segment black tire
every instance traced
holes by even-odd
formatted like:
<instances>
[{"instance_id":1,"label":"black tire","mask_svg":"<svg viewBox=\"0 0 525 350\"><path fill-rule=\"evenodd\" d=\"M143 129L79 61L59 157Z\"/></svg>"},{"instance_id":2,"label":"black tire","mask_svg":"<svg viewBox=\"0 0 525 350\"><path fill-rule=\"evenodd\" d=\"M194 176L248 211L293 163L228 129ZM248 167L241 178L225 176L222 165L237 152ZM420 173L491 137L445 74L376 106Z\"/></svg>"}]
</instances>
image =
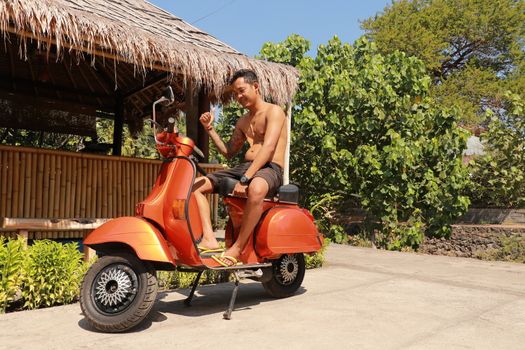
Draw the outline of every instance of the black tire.
<instances>
[{"instance_id":1,"label":"black tire","mask_svg":"<svg viewBox=\"0 0 525 350\"><path fill-rule=\"evenodd\" d=\"M149 264L140 260L132 254L104 255L92 265L85 276L81 285L80 302L81 309L89 324L98 330L111 333L127 331L137 325L147 316L155 301L158 289L155 271Z\"/></svg>"},{"instance_id":2,"label":"black tire","mask_svg":"<svg viewBox=\"0 0 525 350\"><path fill-rule=\"evenodd\" d=\"M304 256L301 252L297 254L289 254L281 256L278 260L273 261L272 268L272 276L270 280L262 283L267 293L273 297L278 298L284 298L293 295L301 285L304 278L305 271L306 269Z\"/></svg>"}]
</instances>

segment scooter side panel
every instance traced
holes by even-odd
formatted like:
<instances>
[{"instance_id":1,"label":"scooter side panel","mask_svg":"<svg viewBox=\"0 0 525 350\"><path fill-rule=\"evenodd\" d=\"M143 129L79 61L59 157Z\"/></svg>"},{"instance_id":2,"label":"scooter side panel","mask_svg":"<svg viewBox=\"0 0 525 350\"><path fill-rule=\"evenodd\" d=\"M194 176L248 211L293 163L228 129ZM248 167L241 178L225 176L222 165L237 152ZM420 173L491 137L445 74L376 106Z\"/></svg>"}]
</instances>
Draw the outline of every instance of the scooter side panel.
<instances>
[{"instance_id":1,"label":"scooter side panel","mask_svg":"<svg viewBox=\"0 0 525 350\"><path fill-rule=\"evenodd\" d=\"M168 245L160 232L152 225L148 222L140 218L134 217L122 217L110 221L104 224L90 233L84 240L83 244L88 246L109 243L122 243L131 247L140 259L145 260L174 263L170 256Z\"/></svg>"},{"instance_id":2,"label":"scooter side panel","mask_svg":"<svg viewBox=\"0 0 525 350\"><path fill-rule=\"evenodd\" d=\"M321 242L319 233L314 223L305 214L299 207L275 207L270 210L263 220L256 232L256 249L259 256L267 258L271 258L288 253L310 253L317 252L321 247Z\"/></svg>"}]
</instances>

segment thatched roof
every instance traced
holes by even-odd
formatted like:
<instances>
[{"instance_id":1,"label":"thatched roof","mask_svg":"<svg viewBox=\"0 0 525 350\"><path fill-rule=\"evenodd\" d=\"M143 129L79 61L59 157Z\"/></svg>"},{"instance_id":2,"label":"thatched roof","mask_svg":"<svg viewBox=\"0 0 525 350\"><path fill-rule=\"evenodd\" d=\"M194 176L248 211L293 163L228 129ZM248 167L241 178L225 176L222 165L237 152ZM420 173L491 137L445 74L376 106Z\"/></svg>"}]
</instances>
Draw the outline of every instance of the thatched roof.
<instances>
[{"instance_id":1,"label":"thatched roof","mask_svg":"<svg viewBox=\"0 0 525 350\"><path fill-rule=\"evenodd\" d=\"M0 30L4 35L4 39L11 40L9 33L21 38L19 53L23 59L27 52L26 45L28 39L36 40L39 46L55 46L59 56L64 53L90 54L92 60L100 60L104 57L132 64L138 75L146 76L146 72L152 69L168 71L174 76L181 77L185 84L191 82L191 86L204 87L205 92L220 99L223 94L229 75L237 69L250 68L256 71L260 78L263 93L277 103L284 104L292 99L297 86L297 71L289 66L251 59L206 33L194 27L175 16L145 1L135 0L0 0Z\"/></svg>"}]
</instances>

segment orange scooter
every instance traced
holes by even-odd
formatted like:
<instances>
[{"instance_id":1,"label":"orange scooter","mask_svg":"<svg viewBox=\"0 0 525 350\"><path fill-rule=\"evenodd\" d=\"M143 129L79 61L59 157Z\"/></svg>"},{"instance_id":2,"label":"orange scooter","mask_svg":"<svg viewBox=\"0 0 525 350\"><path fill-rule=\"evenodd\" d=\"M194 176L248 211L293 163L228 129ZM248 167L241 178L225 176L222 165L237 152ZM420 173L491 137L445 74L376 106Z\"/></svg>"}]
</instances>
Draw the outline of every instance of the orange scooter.
<instances>
[{"instance_id":1,"label":"orange scooter","mask_svg":"<svg viewBox=\"0 0 525 350\"><path fill-rule=\"evenodd\" d=\"M177 270L197 273L190 293L184 304L189 306L202 274L206 270L228 271L233 273L235 284L228 308L223 315L225 319L230 319L241 278L249 278L260 281L271 296L281 298L293 295L301 285L305 271L304 255L319 251L322 245L321 238L311 214L298 206L298 187L286 184L279 189L277 197L265 200L263 214L242 254L243 264L226 267L219 265L208 253L199 251L198 245L202 237L201 218L192 189L197 172L205 173L198 164L193 152L202 157L204 156L191 139L177 132L175 123L171 132L166 129L157 133L155 110L157 103L169 104L174 102L173 92L169 86L164 95L153 104L153 121L156 146L163 159L160 171L151 192L146 199L136 205L135 216L113 219L91 232L82 243L97 251L99 258L89 269L82 282L80 300L81 309L88 322L96 329L107 332L120 332L128 330L137 325L147 316L155 301L157 293L156 270ZM246 199L230 195L237 182L233 180L221 183L220 188L230 217L225 230L225 246L230 246L238 235Z\"/></svg>"}]
</instances>

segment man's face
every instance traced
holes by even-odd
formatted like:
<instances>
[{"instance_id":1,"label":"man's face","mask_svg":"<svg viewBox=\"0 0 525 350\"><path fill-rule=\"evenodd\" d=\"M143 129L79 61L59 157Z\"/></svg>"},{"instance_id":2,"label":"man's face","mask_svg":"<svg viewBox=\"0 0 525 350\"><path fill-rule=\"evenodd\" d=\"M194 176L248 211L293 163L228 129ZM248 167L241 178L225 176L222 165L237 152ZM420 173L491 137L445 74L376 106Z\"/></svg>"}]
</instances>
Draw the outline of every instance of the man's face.
<instances>
[{"instance_id":1,"label":"man's face","mask_svg":"<svg viewBox=\"0 0 525 350\"><path fill-rule=\"evenodd\" d=\"M259 87L257 82L251 84L245 81L246 80L242 77L235 80L231 85L234 96L237 102L238 102L245 108L250 106L254 104L256 100Z\"/></svg>"}]
</instances>

